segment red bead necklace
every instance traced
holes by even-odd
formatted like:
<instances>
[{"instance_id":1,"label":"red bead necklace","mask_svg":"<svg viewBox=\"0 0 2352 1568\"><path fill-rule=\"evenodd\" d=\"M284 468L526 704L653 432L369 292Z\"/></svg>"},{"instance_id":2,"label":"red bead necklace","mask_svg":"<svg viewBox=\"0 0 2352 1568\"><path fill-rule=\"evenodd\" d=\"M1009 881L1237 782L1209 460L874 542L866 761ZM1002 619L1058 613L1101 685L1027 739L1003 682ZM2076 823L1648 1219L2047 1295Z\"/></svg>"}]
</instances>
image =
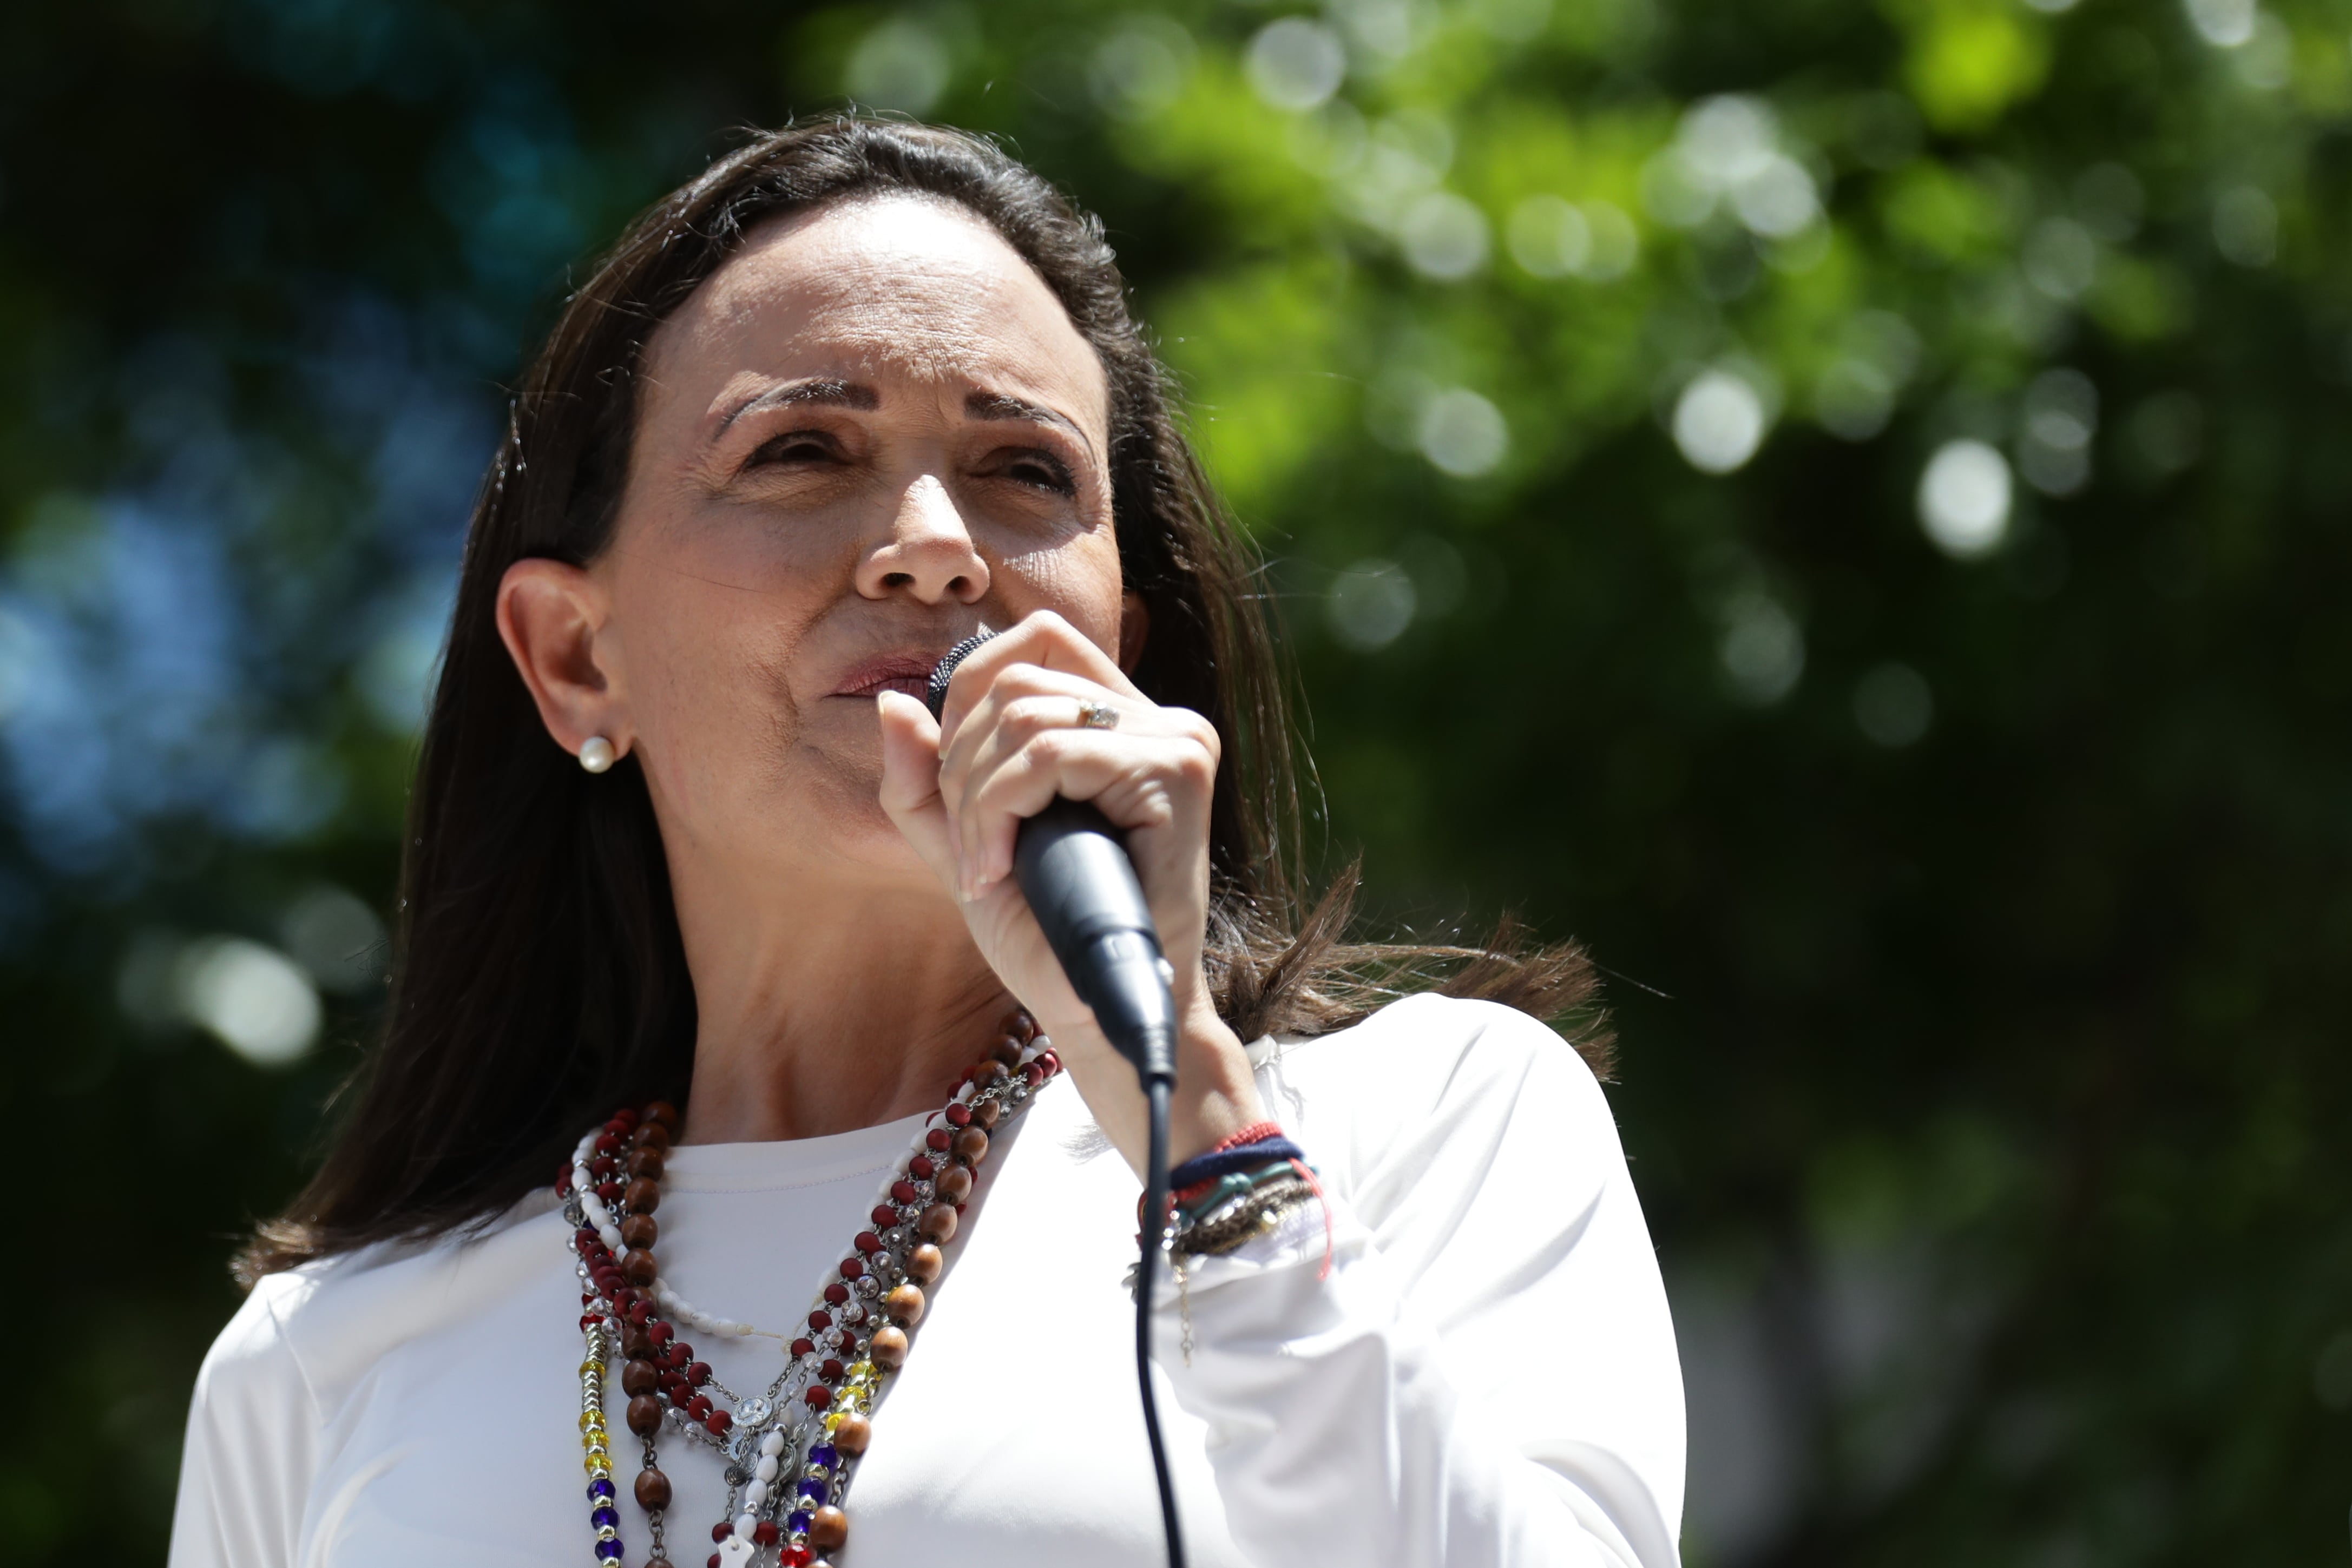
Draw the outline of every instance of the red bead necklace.
<instances>
[{"instance_id":1,"label":"red bead necklace","mask_svg":"<svg viewBox=\"0 0 2352 1568\"><path fill-rule=\"evenodd\" d=\"M924 1126L877 1196L870 1222L819 1284L817 1301L790 1344L787 1366L766 1394L740 1398L725 1389L669 1320L697 1314L661 1280L654 1251L663 1166L678 1122L676 1108L662 1101L620 1111L583 1138L558 1179L583 1284L583 1438L596 1562L613 1565L624 1560L603 1403L609 1358L619 1350L626 1424L645 1448L634 1495L649 1518L654 1551L646 1568L669 1568L662 1531L673 1488L656 1463L656 1441L666 1422L727 1456L731 1518L714 1525L709 1568L745 1568L773 1550L781 1568L829 1568L818 1557L845 1544L849 1521L839 1501L870 1439L870 1414L885 1383L903 1364L926 1303L924 1288L938 1280L992 1134L1060 1070L1057 1058L1024 1011L1001 1020L1000 1036ZM750 1332L747 1326L715 1321L722 1332Z\"/></svg>"}]
</instances>

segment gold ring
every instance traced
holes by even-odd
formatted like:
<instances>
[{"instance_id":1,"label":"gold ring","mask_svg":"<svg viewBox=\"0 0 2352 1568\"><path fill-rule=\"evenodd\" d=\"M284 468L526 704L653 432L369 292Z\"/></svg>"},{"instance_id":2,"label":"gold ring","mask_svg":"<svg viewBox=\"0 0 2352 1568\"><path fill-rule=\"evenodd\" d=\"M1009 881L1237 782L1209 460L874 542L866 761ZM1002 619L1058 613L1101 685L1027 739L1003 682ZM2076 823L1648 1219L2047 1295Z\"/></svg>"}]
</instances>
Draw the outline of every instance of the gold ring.
<instances>
[{"instance_id":1,"label":"gold ring","mask_svg":"<svg viewBox=\"0 0 2352 1568\"><path fill-rule=\"evenodd\" d=\"M1085 728L1108 730L1117 727L1120 719L1119 710L1108 705L1093 701L1080 700L1078 724Z\"/></svg>"}]
</instances>

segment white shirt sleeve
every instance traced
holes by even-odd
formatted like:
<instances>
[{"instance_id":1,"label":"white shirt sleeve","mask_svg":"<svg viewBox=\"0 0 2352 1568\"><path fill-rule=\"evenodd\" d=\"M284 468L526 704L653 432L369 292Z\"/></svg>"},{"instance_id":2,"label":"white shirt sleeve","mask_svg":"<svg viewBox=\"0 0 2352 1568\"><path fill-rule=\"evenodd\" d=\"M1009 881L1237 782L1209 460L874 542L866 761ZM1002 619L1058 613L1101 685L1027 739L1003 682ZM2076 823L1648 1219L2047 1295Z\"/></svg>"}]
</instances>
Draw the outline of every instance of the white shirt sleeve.
<instances>
[{"instance_id":1,"label":"white shirt sleeve","mask_svg":"<svg viewBox=\"0 0 2352 1568\"><path fill-rule=\"evenodd\" d=\"M310 1283L298 1274L279 1274L260 1281L213 1346L198 1375L187 1428L168 1561L169 1568L292 1568L316 1463L320 1415L310 1389L285 1333L280 1308Z\"/></svg>"},{"instance_id":2,"label":"white shirt sleeve","mask_svg":"<svg viewBox=\"0 0 2352 1568\"><path fill-rule=\"evenodd\" d=\"M1492 1005L1421 997L1331 1040L1308 1077L1345 1071L1346 1125L1314 1112L1333 1095L1286 1092L1280 1061L1260 1079L1271 1110L1323 1172L1330 1227L1314 1207L1234 1255L1195 1261L1182 1288L1164 1289L1158 1358L1181 1403L1210 1426L1209 1450L1232 1535L1257 1563L1287 1568L1378 1562L1410 1568L1570 1564L1674 1568L1683 1483L1684 1409L1672 1329L1659 1273L1605 1099L1572 1048L1527 1016Z\"/></svg>"}]
</instances>

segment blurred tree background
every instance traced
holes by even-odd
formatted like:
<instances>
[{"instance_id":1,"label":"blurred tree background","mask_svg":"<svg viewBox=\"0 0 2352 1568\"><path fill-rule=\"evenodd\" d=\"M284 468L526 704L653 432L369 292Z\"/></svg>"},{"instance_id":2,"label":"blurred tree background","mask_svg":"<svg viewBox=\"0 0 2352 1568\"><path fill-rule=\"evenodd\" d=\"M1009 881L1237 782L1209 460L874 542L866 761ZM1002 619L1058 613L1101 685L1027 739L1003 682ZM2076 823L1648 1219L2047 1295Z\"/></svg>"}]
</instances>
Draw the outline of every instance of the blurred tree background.
<instances>
[{"instance_id":1,"label":"blurred tree background","mask_svg":"<svg viewBox=\"0 0 2352 1568\"><path fill-rule=\"evenodd\" d=\"M594 0L95 0L10 7L0 27L0 984L21 1159L65 1244L63 1285L26 1276L12 1321L33 1365L0 1480L14 1562L160 1561L191 1375L236 1299L224 1267L233 1237L289 1193L379 998L405 778L467 507L521 355L585 256L745 126L855 102L992 131L1104 215L1235 508L1262 542L1313 710L1327 862L1361 846L1386 925L1509 908L1596 951L1626 1040L1616 1103L1672 1288L1690 1386L1693 1564L2312 1563L2339 1558L2352 1492L2352 0L1177 0L1133 8L1053 0L826 8Z\"/></svg>"}]
</instances>

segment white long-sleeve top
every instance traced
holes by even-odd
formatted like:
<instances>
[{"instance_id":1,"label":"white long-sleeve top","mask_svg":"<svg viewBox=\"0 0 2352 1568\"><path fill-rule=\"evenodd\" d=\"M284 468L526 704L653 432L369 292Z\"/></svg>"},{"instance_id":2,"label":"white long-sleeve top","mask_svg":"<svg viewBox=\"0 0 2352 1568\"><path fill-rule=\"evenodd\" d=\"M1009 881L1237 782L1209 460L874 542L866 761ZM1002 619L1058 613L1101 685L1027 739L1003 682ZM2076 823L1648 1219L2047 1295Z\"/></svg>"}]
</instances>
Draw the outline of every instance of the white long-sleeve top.
<instances>
[{"instance_id":1,"label":"white long-sleeve top","mask_svg":"<svg viewBox=\"0 0 2352 1568\"><path fill-rule=\"evenodd\" d=\"M1331 1225L1314 1210L1234 1255L1201 1261L1160 1299L1157 1386L1192 1561L1202 1567L1675 1565L1685 1441L1680 1378L1660 1276L1605 1099L1582 1061L1550 1030L1505 1007L1420 996L1339 1034L1253 1046L1264 1102L1319 1171ZM214 1344L194 1396L170 1557L173 1568L593 1565L578 1429L579 1301L568 1229L550 1196L522 1203L479 1239L368 1250L265 1279ZM995 1143L908 1360L877 1407L871 1448L853 1476L844 1568L1087 1568L1158 1560L1160 1519L1133 1374L1130 1297L1138 1184L1066 1080L1055 1080ZM785 1332L807 1311L815 1281L865 1225L877 1184L921 1123L918 1118L819 1139L673 1149L659 1213L664 1279L707 1312ZM675 1489L667 1550L679 1568L702 1563L726 1497L717 1454L670 1434L659 1453ZM730 1388L763 1389L783 1363L777 1340L688 1335ZM646 1519L629 1498L639 1450L608 1396L626 1563L648 1560Z\"/></svg>"}]
</instances>

